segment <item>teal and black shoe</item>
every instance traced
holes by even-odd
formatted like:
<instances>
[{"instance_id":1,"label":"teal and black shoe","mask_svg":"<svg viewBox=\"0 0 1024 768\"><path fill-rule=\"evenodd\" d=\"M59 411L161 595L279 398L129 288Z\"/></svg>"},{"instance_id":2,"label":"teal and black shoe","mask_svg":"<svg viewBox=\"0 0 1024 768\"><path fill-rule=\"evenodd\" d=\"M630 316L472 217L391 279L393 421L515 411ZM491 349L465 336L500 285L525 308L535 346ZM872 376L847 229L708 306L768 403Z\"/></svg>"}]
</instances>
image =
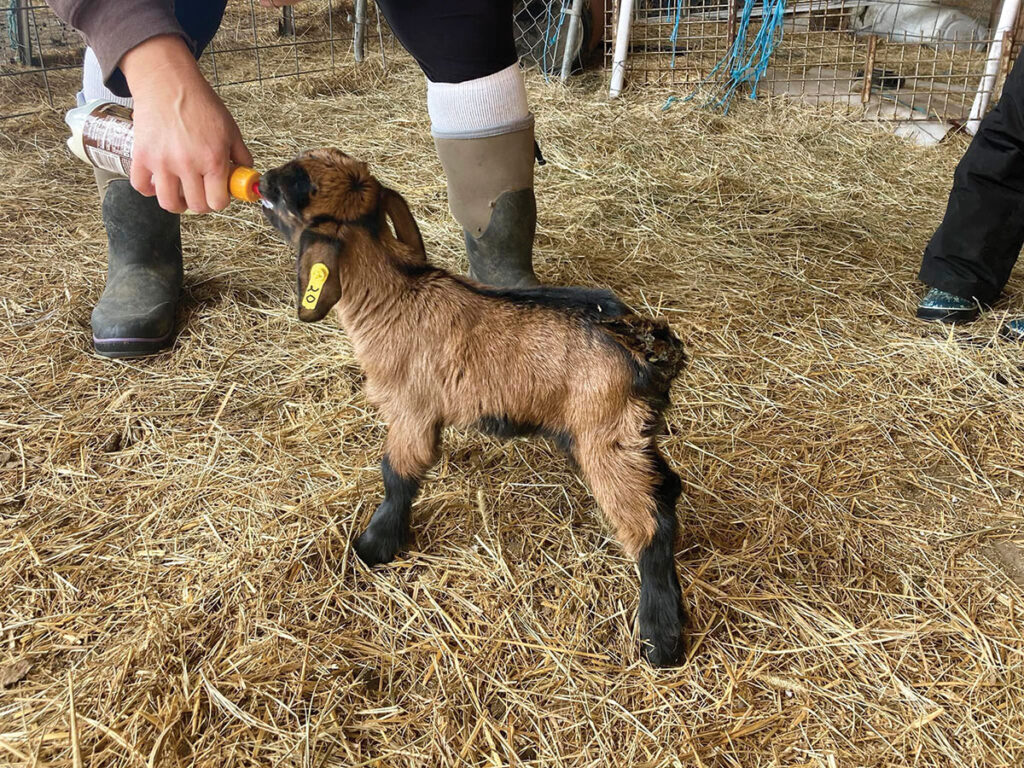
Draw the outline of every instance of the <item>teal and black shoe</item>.
<instances>
[{"instance_id":1,"label":"teal and black shoe","mask_svg":"<svg viewBox=\"0 0 1024 768\"><path fill-rule=\"evenodd\" d=\"M1001 328L1000 333L1003 338L1008 340L1020 343L1024 343L1024 317L1020 317L1006 322Z\"/></svg>"},{"instance_id":2,"label":"teal and black shoe","mask_svg":"<svg viewBox=\"0 0 1024 768\"><path fill-rule=\"evenodd\" d=\"M971 299L965 299L947 292L932 288L921 300L917 306L916 315L918 319L935 320L947 323L968 323L976 319L980 313L979 305Z\"/></svg>"}]
</instances>

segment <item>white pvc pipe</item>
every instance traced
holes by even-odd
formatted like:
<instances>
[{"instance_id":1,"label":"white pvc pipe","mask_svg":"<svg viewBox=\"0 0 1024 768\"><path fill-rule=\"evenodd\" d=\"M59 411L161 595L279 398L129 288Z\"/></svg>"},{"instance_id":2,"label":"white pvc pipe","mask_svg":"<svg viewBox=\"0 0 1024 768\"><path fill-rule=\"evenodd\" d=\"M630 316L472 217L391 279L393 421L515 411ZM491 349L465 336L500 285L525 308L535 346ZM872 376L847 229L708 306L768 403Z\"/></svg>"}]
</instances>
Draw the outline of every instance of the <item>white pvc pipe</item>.
<instances>
[{"instance_id":1,"label":"white pvc pipe","mask_svg":"<svg viewBox=\"0 0 1024 768\"><path fill-rule=\"evenodd\" d=\"M985 71L980 83L965 129L972 135L976 133L984 116L990 102L996 83L999 67L1002 60L1003 44L1007 35L1011 30L1015 22L1020 8L1021 0L1003 0L1000 14L993 39L988 50Z\"/></svg>"},{"instance_id":2,"label":"white pvc pipe","mask_svg":"<svg viewBox=\"0 0 1024 768\"><path fill-rule=\"evenodd\" d=\"M613 99L619 95L623 88L627 56L629 47L633 12L633 0L619 0L619 17L613 59L609 97ZM1006 2L1018 2L1021 0L1006 0Z\"/></svg>"}]
</instances>

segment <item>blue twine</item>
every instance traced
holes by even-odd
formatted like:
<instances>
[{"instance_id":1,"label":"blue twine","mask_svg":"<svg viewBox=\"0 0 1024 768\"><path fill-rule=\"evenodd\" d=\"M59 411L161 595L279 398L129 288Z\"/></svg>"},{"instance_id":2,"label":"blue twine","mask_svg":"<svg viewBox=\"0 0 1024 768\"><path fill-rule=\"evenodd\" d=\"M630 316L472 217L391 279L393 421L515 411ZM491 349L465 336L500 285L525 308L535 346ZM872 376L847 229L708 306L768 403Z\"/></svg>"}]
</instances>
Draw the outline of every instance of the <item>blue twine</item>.
<instances>
[{"instance_id":1,"label":"blue twine","mask_svg":"<svg viewBox=\"0 0 1024 768\"><path fill-rule=\"evenodd\" d=\"M546 5L546 23L544 37L544 43L542 53L541 69L547 80L547 57L549 45L548 39L551 23L552 7L552 3L548 2Z\"/></svg>"},{"instance_id":2,"label":"blue twine","mask_svg":"<svg viewBox=\"0 0 1024 768\"><path fill-rule=\"evenodd\" d=\"M745 0L738 24L735 39L729 51L684 101L691 101L707 84L716 83L715 88L701 106L723 109L724 114L728 112L732 99L738 89L745 84L750 84L750 99L756 99L758 85L767 70L771 57L783 36L783 25L786 0L760 0L762 11L761 24L749 45L747 43L754 5L759 0ZM666 103L664 110L672 105Z\"/></svg>"},{"instance_id":3,"label":"blue twine","mask_svg":"<svg viewBox=\"0 0 1024 768\"><path fill-rule=\"evenodd\" d=\"M683 0L677 0L674 24L672 32L669 38L672 44L672 52L670 68L674 69L676 60L678 35L680 25L682 16L682 8Z\"/></svg>"},{"instance_id":4,"label":"blue twine","mask_svg":"<svg viewBox=\"0 0 1024 768\"><path fill-rule=\"evenodd\" d=\"M560 3L560 18L553 34L551 34L551 19L553 2L547 2L547 11L546 24L542 57L542 70L544 74L546 82L550 82L550 78L547 65L548 50L552 48L552 65L555 65L554 55L557 51L555 50L563 27L566 14L565 0Z\"/></svg>"}]
</instances>

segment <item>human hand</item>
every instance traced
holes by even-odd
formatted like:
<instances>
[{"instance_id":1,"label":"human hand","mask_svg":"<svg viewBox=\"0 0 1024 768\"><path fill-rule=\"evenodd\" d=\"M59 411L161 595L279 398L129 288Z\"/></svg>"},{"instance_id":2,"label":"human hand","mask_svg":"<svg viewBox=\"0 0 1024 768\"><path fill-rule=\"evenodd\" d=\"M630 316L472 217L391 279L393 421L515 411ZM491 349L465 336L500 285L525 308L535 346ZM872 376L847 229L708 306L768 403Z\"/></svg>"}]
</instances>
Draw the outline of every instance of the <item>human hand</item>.
<instances>
[{"instance_id":1,"label":"human hand","mask_svg":"<svg viewBox=\"0 0 1024 768\"><path fill-rule=\"evenodd\" d=\"M132 186L143 195L156 196L161 208L179 214L187 209L200 213L223 209L229 204L228 181L231 164L252 166L252 158L231 115L203 76L184 41L176 35L163 35L148 39L125 54L120 63L134 99L134 143L131 176Z\"/></svg>"}]
</instances>

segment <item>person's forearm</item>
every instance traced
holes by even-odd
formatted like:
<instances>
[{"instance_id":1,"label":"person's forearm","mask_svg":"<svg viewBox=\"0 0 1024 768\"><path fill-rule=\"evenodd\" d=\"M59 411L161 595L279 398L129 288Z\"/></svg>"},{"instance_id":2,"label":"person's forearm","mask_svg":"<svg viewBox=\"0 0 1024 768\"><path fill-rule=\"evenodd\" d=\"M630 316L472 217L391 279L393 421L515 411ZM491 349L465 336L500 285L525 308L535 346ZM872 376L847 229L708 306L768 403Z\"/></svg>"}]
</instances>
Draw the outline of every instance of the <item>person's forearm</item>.
<instances>
[{"instance_id":1,"label":"person's forearm","mask_svg":"<svg viewBox=\"0 0 1024 768\"><path fill-rule=\"evenodd\" d=\"M134 97L134 143L131 182L135 189L146 196L155 194L164 210L180 212L187 207L196 212L223 209L228 203L228 176L231 164L249 165L252 159L230 114L202 74L188 46L177 35L162 35L149 38L127 52L118 63Z\"/></svg>"},{"instance_id":2,"label":"person's forearm","mask_svg":"<svg viewBox=\"0 0 1024 768\"><path fill-rule=\"evenodd\" d=\"M170 88L173 93L176 84L190 84L203 79L197 64L184 40L176 35L160 35L146 40L125 53L119 64L133 94L146 93L156 89L162 92Z\"/></svg>"}]
</instances>

